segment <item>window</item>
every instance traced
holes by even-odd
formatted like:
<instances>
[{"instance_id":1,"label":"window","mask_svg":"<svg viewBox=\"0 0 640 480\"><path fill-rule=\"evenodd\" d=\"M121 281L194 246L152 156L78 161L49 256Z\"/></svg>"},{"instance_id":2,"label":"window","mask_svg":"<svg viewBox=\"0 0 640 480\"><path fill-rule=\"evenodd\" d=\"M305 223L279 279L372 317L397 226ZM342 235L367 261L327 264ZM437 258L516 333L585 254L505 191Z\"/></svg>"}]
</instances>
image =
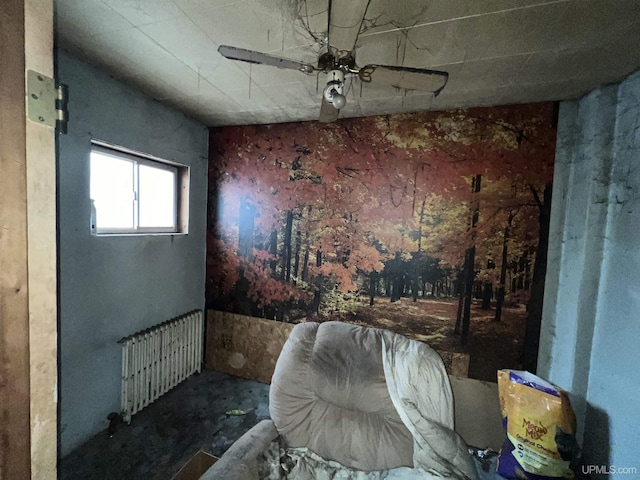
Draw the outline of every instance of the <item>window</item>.
<instances>
[{"instance_id":1,"label":"window","mask_svg":"<svg viewBox=\"0 0 640 480\"><path fill-rule=\"evenodd\" d=\"M188 167L99 144L93 142L90 157L90 196L93 203L91 226L96 234L139 233L186 233L186 197L188 177Z\"/></svg>"}]
</instances>

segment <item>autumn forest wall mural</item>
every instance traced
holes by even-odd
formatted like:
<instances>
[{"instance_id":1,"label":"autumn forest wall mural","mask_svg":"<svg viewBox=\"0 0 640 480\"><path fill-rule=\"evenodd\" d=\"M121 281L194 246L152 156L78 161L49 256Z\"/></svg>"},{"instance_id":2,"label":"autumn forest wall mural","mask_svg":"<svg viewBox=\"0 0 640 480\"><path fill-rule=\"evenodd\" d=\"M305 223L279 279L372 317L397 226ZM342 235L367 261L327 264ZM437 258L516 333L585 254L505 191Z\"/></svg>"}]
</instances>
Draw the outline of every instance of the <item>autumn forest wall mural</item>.
<instances>
[{"instance_id":1,"label":"autumn forest wall mural","mask_svg":"<svg viewBox=\"0 0 640 480\"><path fill-rule=\"evenodd\" d=\"M210 131L209 189L207 259L207 308L287 322L340 320L392 330L426 342L442 351L470 353L469 376L495 381L495 368L535 367L545 267L555 143L554 103L344 119L328 125L315 122L216 128Z\"/></svg>"}]
</instances>

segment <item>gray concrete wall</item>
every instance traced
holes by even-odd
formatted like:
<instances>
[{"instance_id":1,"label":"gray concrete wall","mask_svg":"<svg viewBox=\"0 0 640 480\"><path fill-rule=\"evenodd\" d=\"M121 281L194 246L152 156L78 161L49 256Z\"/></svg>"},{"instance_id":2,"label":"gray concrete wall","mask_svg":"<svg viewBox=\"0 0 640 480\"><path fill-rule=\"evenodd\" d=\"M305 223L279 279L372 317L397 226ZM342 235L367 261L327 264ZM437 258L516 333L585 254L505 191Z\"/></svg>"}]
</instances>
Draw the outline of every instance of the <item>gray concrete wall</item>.
<instances>
[{"instance_id":1,"label":"gray concrete wall","mask_svg":"<svg viewBox=\"0 0 640 480\"><path fill-rule=\"evenodd\" d=\"M548 262L538 373L570 392L579 423L579 437L584 446L586 463L600 467L601 478L635 478L640 472L638 456L638 434L640 423L637 407L640 396L640 323L638 319L640 308L640 148L640 73L636 73L620 84L603 87L576 101L562 103L560 108ZM626 473L618 468L636 468L636 474Z\"/></svg>"},{"instance_id":2,"label":"gray concrete wall","mask_svg":"<svg viewBox=\"0 0 640 480\"><path fill-rule=\"evenodd\" d=\"M60 430L62 456L108 426L107 414L120 410L121 348L116 342L122 337L193 309L204 309L207 164L207 130L203 125L141 94L64 52L57 52L58 79L69 86L69 132L59 137L59 212L60 394L61 409ZM89 154L91 139L97 139L191 166L188 235L92 236L89 229L90 210L89 193Z\"/></svg>"}]
</instances>

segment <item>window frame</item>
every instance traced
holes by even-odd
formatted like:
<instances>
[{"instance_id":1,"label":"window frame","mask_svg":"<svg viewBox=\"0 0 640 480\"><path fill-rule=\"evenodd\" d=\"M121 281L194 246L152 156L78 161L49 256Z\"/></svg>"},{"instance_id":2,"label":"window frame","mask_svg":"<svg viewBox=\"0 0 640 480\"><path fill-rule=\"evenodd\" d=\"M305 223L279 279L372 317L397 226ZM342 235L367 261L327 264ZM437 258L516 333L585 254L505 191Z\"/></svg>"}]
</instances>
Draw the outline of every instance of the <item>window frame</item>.
<instances>
[{"instance_id":1,"label":"window frame","mask_svg":"<svg viewBox=\"0 0 640 480\"><path fill-rule=\"evenodd\" d=\"M100 228L96 222L95 234L100 236L119 235L172 235L188 233L188 203L190 172L190 167L182 164L97 140L91 140L91 144L89 160L89 184L91 183L91 156L94 152L117 159L133 162L133 177L134 189L132 203L134 228ZM148 166L174 173L174 197L172 217L174 221L174 227L140 227L140 198L139 169L140 165ZM89 185L89 196L91 201L91 189Z\"/></svg>"}]
</instances>

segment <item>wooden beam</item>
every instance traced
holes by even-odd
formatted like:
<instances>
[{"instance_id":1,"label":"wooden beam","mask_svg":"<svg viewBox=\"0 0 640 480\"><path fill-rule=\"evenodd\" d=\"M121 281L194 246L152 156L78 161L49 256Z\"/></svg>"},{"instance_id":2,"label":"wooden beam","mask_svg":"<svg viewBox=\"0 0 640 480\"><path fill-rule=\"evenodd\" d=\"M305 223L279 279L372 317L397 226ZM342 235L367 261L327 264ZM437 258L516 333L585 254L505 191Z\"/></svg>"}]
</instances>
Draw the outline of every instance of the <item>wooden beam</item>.
<instances>
[{"instance_id":1,"label":"wooden beam","mask_svg":"<svg viewBox=\"0 0 640 480\"><path fill-rule=\"evenodd\" d=\"M55 150L53 129L26 120L25 79L27 69L32 69L49 76L53 75L52 0L3 0L0 4L0 96L2 104L0 111L0 255L0 480L45 479L56 478L56 409L57 371L55 195Z\"/></svg>"},{"instance_id":2,"label":"wooden beam","mask_svg":"<svg viewBox=\"0 0 640 480\"><path fill-rule=\"evenodd\" d=\"M27 479L31 477L30 466L29 337L27 238L26 149L26 116L24 94L25 82L24 35L24 0L6 0L0 3L0 57L2 61L0 72L0 96L2 103L0 110L0 131L3 137L0 146L0 271L0 479Z\"/></svg>"},{"instance_id":3,"label":"wooden beam","mask_svg":"<svg viewBox=\"0 0 640 480\"><path fill-rule=\"evenodd\" d=\"M27 237L29 313L30 408L30 440L31 478L35 480L56 479L57 453L57 255L56 222L56 174L55 133L54 128L26 119L27 209ZM54 78L53 59L53 0L23 0L25 15L25 68Z\"/></svg>"}]
</instances>

